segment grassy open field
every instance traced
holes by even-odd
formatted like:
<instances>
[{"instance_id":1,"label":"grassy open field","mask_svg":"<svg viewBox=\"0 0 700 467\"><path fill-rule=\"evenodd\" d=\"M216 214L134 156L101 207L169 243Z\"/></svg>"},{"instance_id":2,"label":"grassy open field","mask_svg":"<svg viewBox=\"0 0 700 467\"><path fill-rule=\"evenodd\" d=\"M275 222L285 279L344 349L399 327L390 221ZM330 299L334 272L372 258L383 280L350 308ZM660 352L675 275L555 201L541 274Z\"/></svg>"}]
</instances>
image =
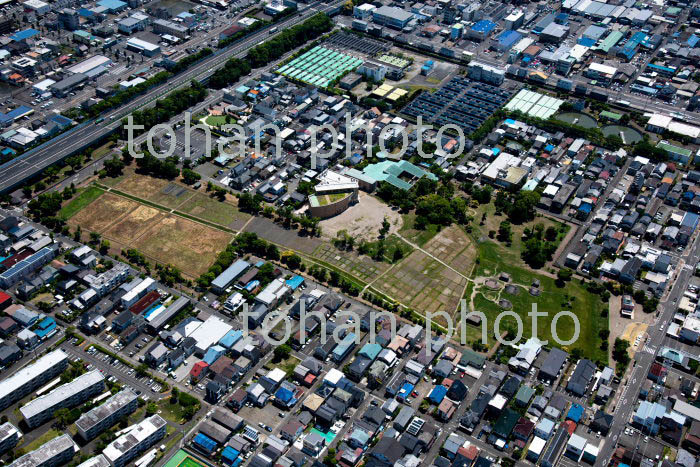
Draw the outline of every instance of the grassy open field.
<instances>
[{"instance_id":1,"label":"grassy open field","mask_svg":"<svg viewBox=\"0 0 700 467\"><path fill-rule=\"evenodd\" d=\"M403 224L399 231L400 234L405 238L421 247L425 244L438 233L438 226L431 224L427 226L425 230L419 230L415 228L415 220L416 216L413 212L402 216L403 220Z\"/></svg>"},{"instance_id":2,"label":"grassy open field","mask_svg":"<svg viewBox=\"0 0 700 467\"><path fill-rule=\"evenodd\" d=\"M375 261L371 258L364 255L360 255L355 252L341 251L329 244L323 243L318 246L310 256L318 261L329 265L341 271L351 275L366 283L372 280L391 266L388 263Z\"/></svg>"},{"instance_id":3,"label":"grassy open field","mask_svg":"<svg viewBox=\"0 0 700 467\"><path fill-rule=\"evenodd\" d=\"M94 186L90 186L83 189L79 189L77 195L61 208L59 215L62 219L67 220L72 217L103 194L103 190Z\"/></svg>"},{"instance_id":4,"label":"grassy open field","mask_svg":"<svg viewBox=\"0 0 700 467\"><path fill-rule=\"evenodd\" d=\"M239 230L251 216L238 210L237 206L228 201L222 202L213 199L201 193L196 193L176 208L177 210L212 222L230 227L234 229Z\"/></svg>"},{"instance_id":5,"label":"grassy open field","mask_svg":"<svg viewBox=\"0 0 700 467\"><path fill-rule=\"evenodd\" d=\"M497 302L503 298L512 304L512 309L522 320L524 330L523 339L532 336L531 319L527 314L532 310L532 304L536 302L538 312L546 312L549 316L538 318L538 338L549 340L552 345L551 323L554 315L563 310L572 311L580 322L580 335L577 341L565 350L578 348L593 360L607 361L607 353L601 349L601 340L598 334L601 329L608 329L608 317L603 313L607 306L599 297L588 292L577 280L573 280L561 288L557 286L554 276L546 270L534 271L523 262L520 256L522 249L520 238L524 229L542 222L547 228L550 224L560 230L557 243L563 239L568 228L560 223L545 217L539 217L528 223L513 227L513 242L510 247L489 238L484 231L499 224L505 217L498 217L488 210L486 226L477 226L482 214L475 218L472 236L478 259L471 276L475 283L470 283L465 294L468 308L483 312L488 319L489 345L495 343L494 324L497 315L504 310ZM510 275L512 284L517 285L518 294L510 294L505 291L501 281L499 290L491 290L483 284L484 280L498 276L502 271ZM573 325L570 318L562 317L557 324L557 334L560 340L569 340L573 334ZM467 324L467 343L481 338L481 329ZM515 330L515 319L506 316L501 323L501 332L509 328ZM534 280L539 280L541 295L535 297L528 292ZM495 220L489 224L489 217Z\"/></svg>"}]
</instances>

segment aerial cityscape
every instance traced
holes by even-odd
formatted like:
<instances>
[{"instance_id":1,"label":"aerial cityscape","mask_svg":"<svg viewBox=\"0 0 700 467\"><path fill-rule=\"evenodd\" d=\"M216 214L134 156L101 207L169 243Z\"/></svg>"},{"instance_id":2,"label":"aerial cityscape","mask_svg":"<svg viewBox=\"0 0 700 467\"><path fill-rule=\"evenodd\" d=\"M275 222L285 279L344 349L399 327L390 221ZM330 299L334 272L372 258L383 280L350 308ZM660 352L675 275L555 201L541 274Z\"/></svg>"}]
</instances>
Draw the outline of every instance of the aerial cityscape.
<instances>
[{"instance_id":1,"label":"aerial cityscape","mask_svg":"<svg viewBox=\"0 0 700 467\"><path fill-rule=\"evenodd\" d=\"M540 466L699 467L700 455L700 5L684 0L484 0L311 0L0 0L0 464L15 467L360 467Z\"/></svg>"}]
</instances>

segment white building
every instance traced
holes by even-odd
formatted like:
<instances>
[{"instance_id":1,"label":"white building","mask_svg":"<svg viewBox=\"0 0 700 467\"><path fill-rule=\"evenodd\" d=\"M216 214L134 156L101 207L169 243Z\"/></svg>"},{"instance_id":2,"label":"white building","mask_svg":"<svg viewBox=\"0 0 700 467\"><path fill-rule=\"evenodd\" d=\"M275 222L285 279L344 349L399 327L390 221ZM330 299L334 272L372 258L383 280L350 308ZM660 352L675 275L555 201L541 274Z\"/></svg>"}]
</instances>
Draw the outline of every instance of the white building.
<instances>
[{"instance_id":1,"label":"white building","mask_svg":"<svg viewBox=\"0 0 700 467\"><path fill-rule=\"evenodd\" d=\"M209 347L215 344L229 332L233 328L217 316L211 316L187 337L193 338L196 342L195 349L195 354L199 355L203 355Z\"/></svg>"},{"instance_id":2,"label":"white building","mask_svg":"<svg viewBox=\"0 0 700 467\"><path fill-rule=\"evenodd\" d=\"M110 397L105 403L93 408L89 412L85 413L76 421L76 425L78 432L85 440L89 440L95 437L108 428L114 425L120 418L133 412L138 408L138 397L131 389L125 389Z\"/></svg>"},{"instance_id":3,"label":"white building","mask_svg":"<svg viewBox=\"0 0 700 467\"><path fill-rule=\"evenodd\" d=\"M80 449L68 433L47 442L35 450L20 457L13 462L9 467L55 467L67 465L72 458Z\"/></svg>"},{"instance_id":4,"label":"white building","mask_svg":"<svg viewBox=\"0 0 700 467\"><path fill-rule=\"evenodd\" d=\"M128 432L124 434L112 442L104 449L103 454L113 467L122 467L138 456L137 455L150 447L165 436L166 432L166 421L158 415L154 415L128 428Z\"/></svg>"},{"instance_id":5,"label":"white building","mask_svg":"<svg viewBox=\"0 0 700 467\"><path fill-rule=\"evenodd\" d=\"M147 277L133 288L121 297L121 305L125 308L129 308L148 292L156 288L156 283L154 279Z\"/></svg>"},{"instance_id":6,"label":"white building","mask_svg":"<svg viewBox=\"0 0 700 467\"><path fill-rule=\"evenodd\" d=\"M25 421L30 428L38 426L52 418L55 411L61 408L69 408L74 407L84 402L88 399L102 392L104 388L104 378L102 374L99 370L94 370L77 377L72 381L60 386L46 394L34 399L20 408L20 412L25 419Z\"/></svg>"},{"instance_id":7,"label":"white building","mask_svg":"<svg viewBox=\"0 0 700 467\"><path fill-rule=\"evenodd\" d=\"M66 354L61 350L56 350L41 357L34 363L14 372L11 376L0 382L0 409L4 409L16 401L26 396L34 390L52 379L64 371L68 365L68 359Z\"/></svg>"}]
</instances>

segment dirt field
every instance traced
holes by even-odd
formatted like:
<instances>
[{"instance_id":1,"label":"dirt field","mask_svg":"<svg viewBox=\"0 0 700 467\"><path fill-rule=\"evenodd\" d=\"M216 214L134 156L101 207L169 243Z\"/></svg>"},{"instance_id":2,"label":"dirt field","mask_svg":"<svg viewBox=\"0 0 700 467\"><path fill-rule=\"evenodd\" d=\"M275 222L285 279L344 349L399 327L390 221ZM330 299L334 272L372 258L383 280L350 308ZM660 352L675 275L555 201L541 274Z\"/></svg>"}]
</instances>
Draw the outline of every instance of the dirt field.
<instances>
[{"instance_id":1,"label":"dirt field","mask_svg":"<svg viewBox=\"0 0 700 467\"><path fill-rule=\"evenodd\" d=\"M391 225L390 233L398 231L403 223L399 213L373 196L363 193L359 193L359 202L342 213L338 215L320 222L323 237L328 240L336 237L337 233L344 229L359 242L360 239L372 241L377 239L379 230L385 216L387 217Z\"/></svg>"},{"instance_id":2,"label":"dirt field","mask_svg":"<svg viewBox=\"0 0 700 467\"><path fill-rule=\"evenodd\" d=\"M476 256L476 249L467 235L458 225L452 225L442 230L434 237L423 246L424 250L467 276L471 274L472 267Z\"/></svg>"},{"instance_id":3,"label":"dirt field","mask_svg":"<svg viewBox=\"0 0 700 467\"><path fill-rule=\"evenodd\" d=\"M207 270L219 252L224 249L233 235L181 217L169 214L157 209L111 193L105 193L69 219L69 225L74 227L80 225L84 233L95 231L111 242L112 253L117 254L124 248L135 248L156 262L173 264L189 277L195 278Z\"/></svg>"},{"instance_id":4,"label":"dirt field","mask_svg":"<svg viewBox=\"0 0 700 467\"><path fill-rule=\"evenodd\" d=\"M76 214L69 220L68 224L72 226L80 225L84 232L90 232L92 231L102 233L106 228L126 214L138 207L138 203L109 193L105 193Z\"/></svg>"},{"instance_id":5,"label":"dirt field","mask_svg":"<svg viewBox=\"0 0 700 467\"><path fill-rule=\"evenodd\" d=\"M466 279L447 267L432 259L421 251L416 250L399 264L379 279L374 285L376 289L412 308L419 313L445 311L451 314L455 312L466 284Z\"/></svg>"},{"instance_id":6,"label":"dirt field","mask_svg":"<svg viewBox=\"0 0 700 467\"><path fill-rule=\"evenodd\" d=\"M193 195L192 191L185 187L176 183L161 179L154 178L137 174L133 174L123 180L115 186L116 189L147 200L167 207L174 208L182 204L186 201Z\"/></svg>"},{"instance_id":7,"label":"dirt field","mask_svg":"<svg viewBox=\"0 0 700 467\"><path fill-rule=\"evenodd\" d=\"M145 232L164 218L164 213L154 208L145 205L141 205L126 216L120 221L114 224L104 232L104 236L122 243L127 244L135 241Z\"/></svg>"},{"instance_id":8,"label":"dirt field","mask_svg":"<svg viewBox=\"0 0 700 467\"><path fill-rule=\"evenodd\" d=\"M250 215L239 211L235 203L235 199L231 201L222 202L212 199L204 194L200 193L196 193L176 208L179 211L213 222L232 228L236 230L240 230L250 218Z\"/></svg>"},{"instance_id":9,"label":"dirt field","mask_svg":"<svg viewBox=\"0 0 700 467\"><path fill-rule=\"evenodd\" d=\"M146 255L174 265L190 275L197 276L203 273L214 261L218 252L224 249L231 239L232 235L180 217L170 215L165 217L146 232L135 242L134 247Z\"/></svg>"}]
</instances>

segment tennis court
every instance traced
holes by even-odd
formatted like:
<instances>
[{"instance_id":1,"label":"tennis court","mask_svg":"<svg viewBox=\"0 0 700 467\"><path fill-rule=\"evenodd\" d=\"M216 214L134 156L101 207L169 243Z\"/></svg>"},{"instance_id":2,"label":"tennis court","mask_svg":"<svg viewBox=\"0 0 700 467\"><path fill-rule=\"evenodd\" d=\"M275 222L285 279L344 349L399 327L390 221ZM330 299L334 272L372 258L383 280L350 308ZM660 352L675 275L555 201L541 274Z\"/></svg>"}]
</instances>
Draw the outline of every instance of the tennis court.
<instances>
[{"instance_id":1,"label":"tennis court","mask_svg":"<svg viewBox=\"0 0 700 467\"><path fill-rule=\"evenodd\" d=\"M208 465L204 463L199 461L183 450L179 450L165 465L164 467L208 467Z\"/></svg>"}]
</instances>

